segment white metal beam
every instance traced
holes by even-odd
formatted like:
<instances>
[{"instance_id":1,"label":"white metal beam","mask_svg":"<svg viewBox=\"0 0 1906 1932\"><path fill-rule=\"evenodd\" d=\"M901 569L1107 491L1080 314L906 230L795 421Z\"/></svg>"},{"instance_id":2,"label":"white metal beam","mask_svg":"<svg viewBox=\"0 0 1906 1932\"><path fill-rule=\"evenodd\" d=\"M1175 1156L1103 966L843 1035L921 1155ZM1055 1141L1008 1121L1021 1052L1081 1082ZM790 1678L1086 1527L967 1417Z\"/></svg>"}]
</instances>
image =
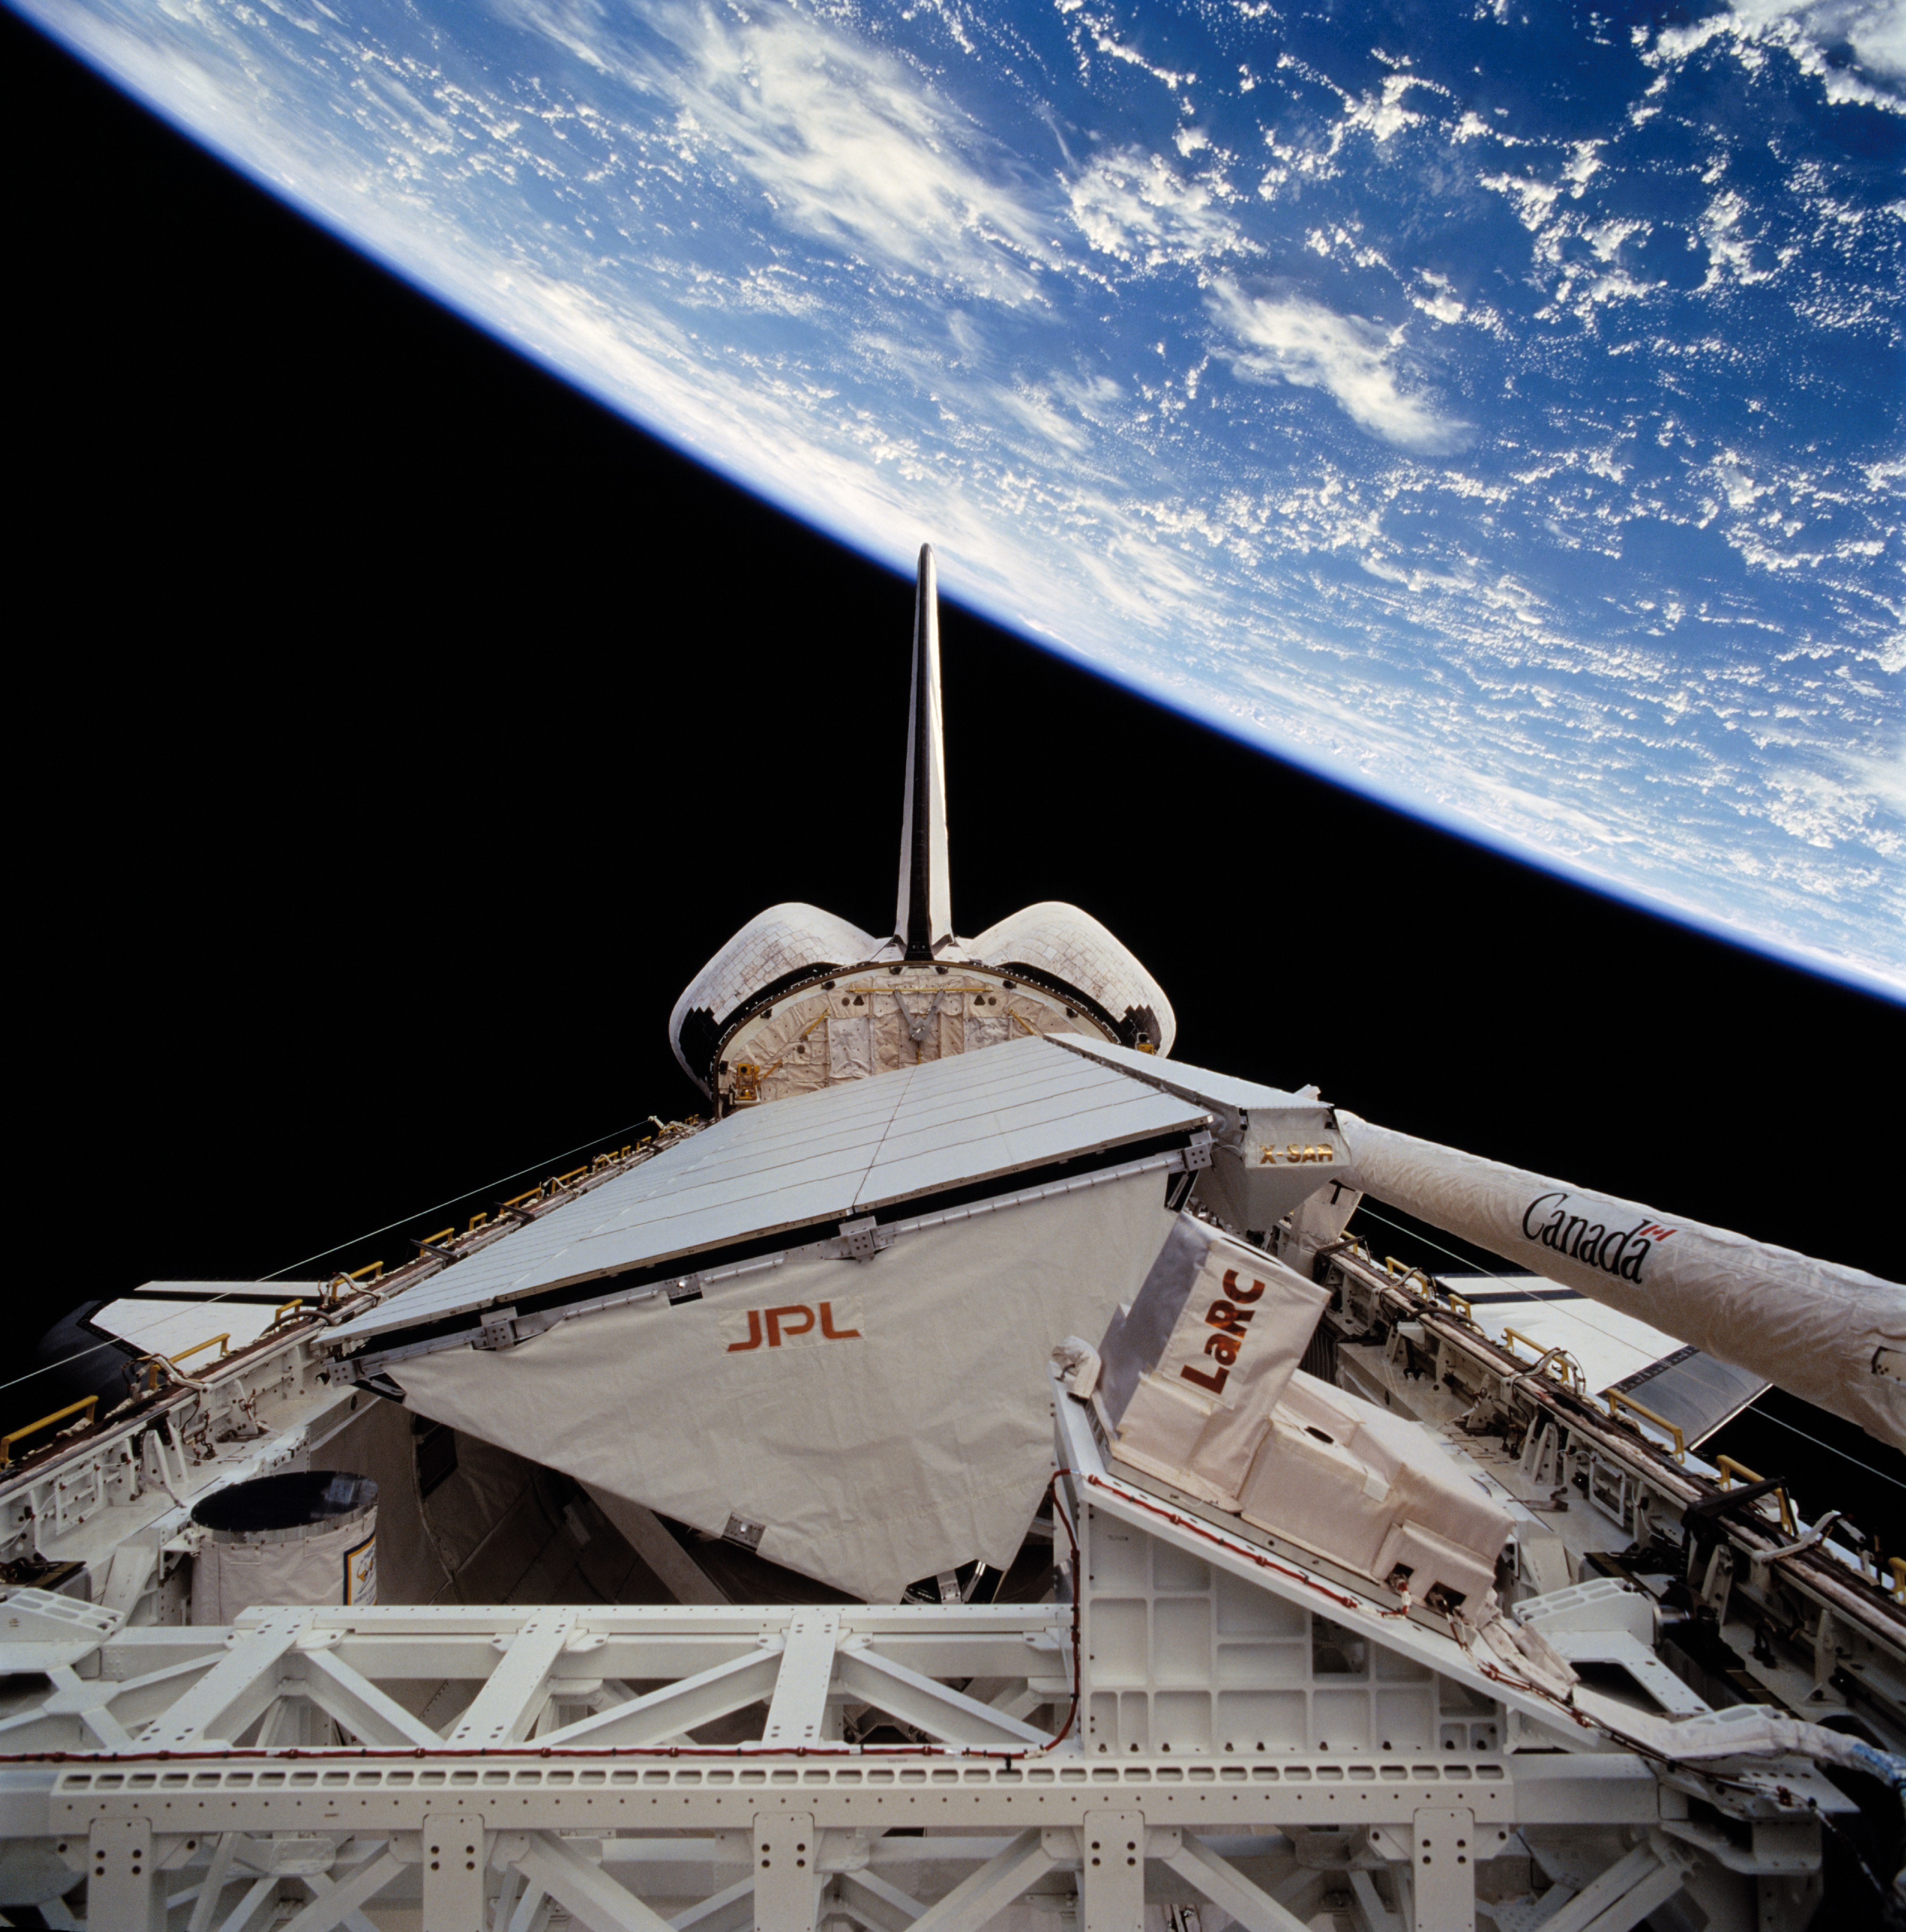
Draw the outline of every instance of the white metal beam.
<instances>
[{"instance_id":1,"label":"white metal beam","mask_svg":"<svg viewBox=\"0 0 1906 1932\"><path fill-rule=\"evenodd\" d=\"M1351 1869L1347 1876L1352 1895L1363 1917L1367 1932L1410 1932L1403 1916L1391 1911L1384 1904L1376 1890L1372 1873L1360 1867Z\"/></svg>"},{"instance_id":2,"label":"white metal beam","mask_svg":"<svg viewBox=\"0 0 1906 1932\"><path fill-rule=\"evenodd\" d=\"M669 1932L668 1923L598 1866L584 1858L570 1843L550 1832L534 1834L516 1862L531 1883L531 1891L545 1892L591 1932ZM518 1919L528 1924L519 1907Z\"/></svg>"},{"instance_id":3,"label":"white metal beam","mask_svg":"<svg viewBox=\"0 0 1906 1932\"><path fill-rule=\"evenodd\" d=\"M772 1693L781 1659L779 1639L773 1645L548 1733L539 1742L548 1747L632 1748L668 1742L675 1736L763 1699Z\"/></svg>"},{"instance_id":4,"label":"white metal beam","mask_svg":"<svg viewBox=\"0 0 1906 1932\"><path fill-rule=\"evenodd\" d=\"M541 1707L546 1681L575 1627L578 1614L575 1609L551 1606L539 1612L525 1623L447 1740L452 1747L495 1748L519 1742L527 1734Z\"/></svg>"},{"instance_id":5,"label":"white metal beam","mask_svg":"<svg viewBox=\"0 0 1906 1932\"><path fill-rule=\"evenodd\" d=\"M1223 1858L1187 1834L1183 1835L1176 1850L1166 1852L1163 1862L1251 1932L1308 1932L1304 1923Z\"/></svg>"},{"instance_id":6,"label":"white metal beam","mask_svg":"<svg viewBox=\"0 0 1906 1932\"><path fill-rule=\"evenodd\" d=\"M222 1650L211 1655L180 1660L115 1682L99 1678L84 1679L89 1693L101 1695L109 1700L113 1716L135 1737L155 1718L177 1702L193 1682L201 1681L224 1654Z\"/></svg>"},{"instance_id":7,"label":"white metal beam","mask_svg":"<svg viewBox=\"0 0 1906 1932\"><path fill-rule=\"evenodd\" d=\"M406 1869L404 1862L388 1852L364 1864L336 1883L312 1875L305 1880L317 1895L283 1928L283 1932L335 1932L339 1927L361 1928L365 1924L357 1910Z\"/></svg>"},{"instance_id":8,"label":"white metal beam","mask_svg":"<svg viewBox=\"0 0 1906 1932\"><path fill-rule=\"evenodd\" d=\"M532 1880L527 1882L509 1918L506 1932L530 1932L539 1912L548 1895L542 1886ZM500 1932L505 1932L500 1922Z\"/></svg>"},{"instance_id":9,"label":"white metal beam","mask_svg":"<svg viewBox=\"0 0 1906 1932\"><path fill-rule=\"evenodd\" d=\"M1645 1876L1591 1922L1587 1932L1629 1932L1682 1889L1682 1873L1665 1864Z\"/></svg>"},{"instance_id":10,"label":"white metal beam","mask_svg":"<svg viewBox=\"0 0 1906 1932\"><path fill-rule=\"evenodd\" d=\"M657 1515L646 1507L586 1482L583 1486L590 1497L663 1586L682 1604L725 1604L728 1600L725 1593L674 1538Z\"/></svg>"},{"instance_id":11,"label":"white metal beam","mask_svg":"<svg viewBox=\"0 0 1906 1932\"><path fill-rule=\"evenodd\" d=\"M841 1688L944 1742L965 1745L1041 1748L1050 1743L1049 1736L1004 1712L965 1696L864 1646L843 1646L839 1657Z\"/></svg>"},{"instance_id":12,"label":"white metal beam","mask_svg":"<svg viewBox=\"0 0 1906 1932\"><path fill-rule=\"evenodd\" d=\"M822 1607L797 1611L788 1625L779 1670L762 1739L763 1743L793 1750L822 1741L840 1625L839 1610Z\"/></svg>"},{"instance_id":13,"label":"white metal beam","mask_svg":"<svg viewBox=\"0 0 1906 1932\"><path fill-rule=\"evenodd\" d=\"M485 1886L486 1849L482 1818L467 1814L450 1813L427 1816L420 1841L422 1896L420 1932L482 1932Z\"/></svg>"},{"instance_id":14,"label":"white metal beam","mask_svg":"<svg viewBox=\"0 0 1906 1932\"><path fill-rule=\"evenodd\" d=\"M493 1904L485 1932L507 1932L517 1900L518 1888L524 1882L520 1871L515 1864L513 1851L502 1871L498 1891ZM503 1862L500 1849L493 1846L491 1863Z\"/></svg>"},{"instance_id":15,"label":"white metal beam","mask_svg":"<svg viewBox=\"0 0 1906 1932\"><path fill-rule=\"evenodd\" d=\"M1035 1828L1019 1834L1007 1846L913 1921L914 1932L974 1932L1016 1900L1056 1862L1045 1846L1043 1832Z\"/></svg>"},{"instance_id":16,"label":"white metal beam","mask_svg":"<svg viewBox=\"0 0 1906 1932\"><path fill-rule=\"evenodd\" d=\"M161 1922L158 1882L158 1867L149 1823L144 1817L95 1820L90 1834L87 1869L88 1922L119 1932L157 1932Z\"/></svg>"},{"instance_id":17,"label":"white metal beam","mask_svg":"<svg viewBox=\"0 0 1906 1932\"><path fill-rule=\"evenodd\" d=\"M240 1834L234 1831L221 1834L215 1846L205 1879L202 1882L188 1924L187 1932L209 1932L239 1844Z\"/></svg>"},{"instance_id":18,"label":"white metal beam","mask_svg":"<svg viewBox=\"0 0 1906 1932\"><path fill-rule=\"evenodd\" d=\"M1140 1932L1144 1916L1145 1826L1142 1812L1133 1809L1088 1812L1081 1827L1081 1924L1083 1932Z\"/></svg>"},{"instance_id":19,"label":"white metal beam","mask_svg":"<svg viewBox=\"0 0 1906 1932\"><path fill-rule=\"evenodd\" d=\"M876 1932L908 1932L923 1912L920 1901L871 1869L839 1873L836 1881L847 1910Z\"/></svg>"},{"instance_id":20,"label":"white metal beam","mask_svg":"<svg viewBox=\"0 0 1906 1932\"><path fill-rule=\"evenodd\" d=\"M1544 1922L1547 1932L1626 1932L1680 1888L1680 1873L1664 1862L1651 1845L1643 1842L1608 1868Z\"/></svg>"},{"instance_id":21,"label":"white metal beam","mask_svg":"<svg viewBox=\"0 0 1906 1932\"><path fill-rule=\"evenodd\" d=\"M234 1742L277 1698L280 1661L309 1624L310 1612L299 1609L274 1610L254 1629L240 1633L234 1645L209 1671L154 1722L140 1742L146 1748L179 1749L212 1738Z\"/></svg>"},{"instance_id":22,"label":"white metal beam","mask_svg":"<svg viewBox=\"0 0 1906 1932\"><path fill-rule=\"evenodd\" d=\"M1414 1815L1412 1861L1414 1880L1415 1932L1474 1932L1476 1832L1472 1811L1463 1808L1429 1807L1419 1809Z\"/></svg>"},{"instance_id":23,"label":"white metal beam","mask_svg":"<svg viewBox=\"0 0 1906 1932\"><path fill-rule=\"evenodd\" d=\"M816 1922L820 1892L820 1839L812 1813L756 1814L753 1838L755 1932L812 1932Z\"/></svg>"},{"instance_id":24,"label":"white metal beam","mask_svg":"<svg viewBox=\"0 0 1906 1932\"><path fill-rule=\"evenodd\" d=\"M275 1876L268 1874L256 1878L233 1911L221 1922L218 1932L242 1932L251 1924L261 1906L276 1892L279 1882Z\"/></svg>"},{"instance_id":25,"label":"white metal beam","mask_svg":"<svg viewBox=\"0 0 1906 1932\"><path fill-rule=\"evenodd\" d=\"M410 1744L433 1750L442 1749L444 1741L440 1734L327 1648L307 1652L302 1660L310 1700L366 1745L375 1747Z\"/></svg>"},{"instance_id":26,"label":"white metal beam","mask_svg":"<svg viewBox=\"0 0 1906 1932\"><path fill-rule=\"evenodd\" d=\"M674 1916L669 1922L674 1932L713 1932L714 1925L724 1919L731 1912L745 1905L749 1907L748 1917L751 1918L754 1881L752 1875L716 1892L709 1898Z\"/></svg>"}]
</instances>

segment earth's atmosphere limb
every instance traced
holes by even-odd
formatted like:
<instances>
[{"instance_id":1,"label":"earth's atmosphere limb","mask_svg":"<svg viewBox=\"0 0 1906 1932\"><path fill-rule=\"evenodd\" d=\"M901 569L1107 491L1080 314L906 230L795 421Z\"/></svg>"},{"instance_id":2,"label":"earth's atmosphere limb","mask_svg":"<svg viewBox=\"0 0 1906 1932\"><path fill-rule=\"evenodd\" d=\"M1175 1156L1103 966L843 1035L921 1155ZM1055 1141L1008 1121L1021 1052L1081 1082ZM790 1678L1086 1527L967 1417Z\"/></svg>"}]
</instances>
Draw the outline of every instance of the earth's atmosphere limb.
<instances>
[{"instance_id":1,"label":"earth's atmosphere limb","mask_svg":"<svg viewBox=\"0 0 1906 1932\"><path fill-rule=\"evenodd\" d=\"M201 140L484 325L740 481L896 566L931 538L950 592L1140 688L1397 803L1738 938L1898 995L1906 988L1906 623L1901 608L1901 308L1906 308L1906 8L1899 0L1740 1L1689 22L1671 9L1417 5L1132 4L1082 0L999 9L584 1L23 0L24 11Z\"/></svg>"}]
</instances>

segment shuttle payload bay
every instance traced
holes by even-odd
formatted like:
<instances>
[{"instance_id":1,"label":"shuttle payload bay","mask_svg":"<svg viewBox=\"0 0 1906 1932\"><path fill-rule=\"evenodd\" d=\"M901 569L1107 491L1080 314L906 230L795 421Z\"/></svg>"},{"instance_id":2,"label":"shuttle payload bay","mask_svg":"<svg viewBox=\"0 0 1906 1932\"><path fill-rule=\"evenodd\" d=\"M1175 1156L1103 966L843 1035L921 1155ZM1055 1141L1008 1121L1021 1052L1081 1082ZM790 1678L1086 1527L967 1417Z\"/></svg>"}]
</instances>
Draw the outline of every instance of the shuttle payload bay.
<instances>
[{"instance_id":1,"label":"shuttle payload bay","mask_svg":"<svg viewBox=\"0 0 1906 1932\"><path fill-rule=\"evenodd\" d=\"M8 1922L122 1931L1052 1932L1775 1932L1900 1921L1906 1742L1906 1567L1892 1526L1799 1518L1781 1479L1703 1453L1719 1425L1777 1383L1895 1446L1906 1438L1906 1292L1868 1275L1384 1129L1328 1100L1180 1062L1165 992L1095 918L1045 902L962 939L953 927L934 562L921 554L894 930L874 935L806 904L770 908L720 949L677 1002L669 1036L711 1117L674 1123L416 1242L411 1262L300 1285L157 1281L72 1317L65 1372L92 1381L0 1447L0 1913ZM1499 1275L1460 1277L1372 1251L1352 1218L1367 1196L1502 1257Z\"/></svg>"}]
</instances>

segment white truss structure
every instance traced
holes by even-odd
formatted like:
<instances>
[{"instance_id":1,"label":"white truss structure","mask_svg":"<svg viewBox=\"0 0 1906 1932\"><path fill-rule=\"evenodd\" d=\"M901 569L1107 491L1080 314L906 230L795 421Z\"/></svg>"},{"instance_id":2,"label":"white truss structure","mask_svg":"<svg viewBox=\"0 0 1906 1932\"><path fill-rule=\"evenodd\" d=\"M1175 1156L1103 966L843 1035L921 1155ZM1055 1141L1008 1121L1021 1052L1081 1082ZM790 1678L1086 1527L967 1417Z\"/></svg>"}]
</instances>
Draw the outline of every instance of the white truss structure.
<instances>
[{"instance_id":1,"label":"white truss structure","mask_svg":"<svg viewBox=\"0 0 1906 1932\"><path fill-rule=\"evenodd\" d=\"M1470 1932L1480 1916L1502 1932L1625 1932L1657 1912L1657 1927L1800 1928L1818 1901L1820 1816L1850 1808L1802 1762L1735 1763L1709 1777L1655 1766L1493 1667L1460 1628L1376 1599L1120 1478L1102 1460L1084 1406L1061 1397L1058 1521L1070 1591L1059 1604L923 1606L260 1607L230 1629L143 1624L68 1602L0 1660L34 1677L0 1715L0 1904L37 1904L48 1923L137 1932L430 1928L430 1932L530 1932L573 1924L602 1932L979 1932L1082 1922L1086 1932Z\"/></svg>"}]
</instances>

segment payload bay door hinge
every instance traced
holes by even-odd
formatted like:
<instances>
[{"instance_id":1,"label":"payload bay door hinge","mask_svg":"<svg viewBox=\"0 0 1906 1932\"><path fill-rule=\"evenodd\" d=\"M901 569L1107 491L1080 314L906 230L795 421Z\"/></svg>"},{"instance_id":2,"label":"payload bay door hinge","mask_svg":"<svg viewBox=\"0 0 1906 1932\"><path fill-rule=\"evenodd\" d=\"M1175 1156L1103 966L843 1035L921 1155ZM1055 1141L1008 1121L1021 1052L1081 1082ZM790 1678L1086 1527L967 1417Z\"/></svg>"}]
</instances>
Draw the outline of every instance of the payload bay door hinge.
<instances>
[{"instance_id":1,"label":"payload bay door hinge","mask_svg":"<svg viewBox=\"0 0 1906 1932\"><path fill-rule=\"evenodd\" d=\"M895 1238L892 1229L878 1226L874 1216L869 1216L839 1223L839 1251L840 1256L864 1262L871 1262L878 1252L891 1246Z\"/></svg>"},{"instance_id":2,"label":"payload bay door hinge","mask_svg":"<svg viewBox=\"0 0 1906 1932\"><path fill-rule=\"evenodd\" d=\"M1194 1172L1210 1168L1212 1165L1214 1142L1212 1133L1207 1128L1194 1133L1184 1151L1184 1168L1186 1172Z\"/></svg>"},{"instance_id":3,"label":"payload bay door hinge","mask_svg":"<svg viewBox=\"0 0 1906 1932\"><path fill-rule=\"evenodd\" d=\"M480 1350L498 1352L515 1348L519 1339L516 1325L517 1310L514 1306L484 1312L479 1334L472 1346Z\"/></svg>"}]
</instances>

